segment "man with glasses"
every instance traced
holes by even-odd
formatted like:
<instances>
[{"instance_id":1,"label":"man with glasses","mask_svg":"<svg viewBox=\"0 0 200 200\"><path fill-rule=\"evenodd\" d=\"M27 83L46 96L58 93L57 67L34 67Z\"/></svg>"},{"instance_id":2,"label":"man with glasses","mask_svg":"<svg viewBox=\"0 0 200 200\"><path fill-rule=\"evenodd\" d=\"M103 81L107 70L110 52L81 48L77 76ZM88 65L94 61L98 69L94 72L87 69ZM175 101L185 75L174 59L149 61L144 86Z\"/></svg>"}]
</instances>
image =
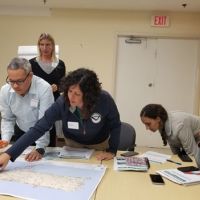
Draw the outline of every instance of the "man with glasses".
<instances>
[{"instance_id":1,"label":"man with glasses","mask_svg":"<svg viewBox=\"0 0 200 200\"><path fill-rule=\"evenodd\" d=\"M42 79L38 77L33 75L31 67L29 61L23 58L13 58L7 68L7 73L8 75L6 79L7 84L2 87L0 93L0 100L1 124L1 133L0 148L4 148L9 144L13 135L14 141L16 141L37 122L44 114L47 109L54 101L54 99L51 87L47 82ZM29 158L29 160L37 160L41 159L44 152L45 147L49 144L49 132L48 132L36 141L36 147L30 154L26 155L26 159Z\"/></svg>"}]
</instances>

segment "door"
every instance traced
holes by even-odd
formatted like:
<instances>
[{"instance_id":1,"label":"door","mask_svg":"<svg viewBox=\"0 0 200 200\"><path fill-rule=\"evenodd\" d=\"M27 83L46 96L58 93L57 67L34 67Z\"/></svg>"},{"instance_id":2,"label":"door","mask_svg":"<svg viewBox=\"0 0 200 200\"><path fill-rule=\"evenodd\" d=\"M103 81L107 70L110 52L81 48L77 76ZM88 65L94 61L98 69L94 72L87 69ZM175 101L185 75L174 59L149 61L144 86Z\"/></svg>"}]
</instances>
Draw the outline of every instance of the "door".
<instances>
[{"instance_id":1,"label":"door","mask_svg":"<svg viewBox=\"0 0 200 200\"><path fill-rule=\"evenodd\" d=\"M193 113L194 109L195 87L196 79L199 42L198 40L166 39L138 38L136 42L128 40L128 37L119 37L118 42L116 84L116 102L120 112L121 120L132 124L136 130L136 144L143 146L162 146L162 141L159 133L151 133L150 131L146 131L144 126L140 120L140 111L146 104L153 103L160 103L168 110L184 110L182 111Z\"/></svg>"}]
</instances>

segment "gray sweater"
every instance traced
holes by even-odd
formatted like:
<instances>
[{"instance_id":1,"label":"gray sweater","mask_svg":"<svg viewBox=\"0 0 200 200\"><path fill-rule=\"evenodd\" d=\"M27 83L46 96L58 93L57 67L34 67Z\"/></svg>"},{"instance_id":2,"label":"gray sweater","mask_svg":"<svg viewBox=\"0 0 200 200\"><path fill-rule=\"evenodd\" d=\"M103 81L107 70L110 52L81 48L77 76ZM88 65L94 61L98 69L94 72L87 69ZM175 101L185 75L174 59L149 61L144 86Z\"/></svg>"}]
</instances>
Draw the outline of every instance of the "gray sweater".
<instances>
[{"instance_id":1,"label":"gray sweater","mask_svg":"<svg viewBox=\"0 0 200 200\"><path fill-rule=\"evenodd\" d=\"M168 119L165 124L165 129L167 136L167 140L173 153L176 154L180 151L180 148L183 148L188 154L193 155L198 166L199 168L200 166L200 149L197 144L197 142L200 142L200 137L197 137L200 132L200 117L186 113L178 111L173 111L175 112L169 112L168 115Z\"/></svg>"}]
</instances>

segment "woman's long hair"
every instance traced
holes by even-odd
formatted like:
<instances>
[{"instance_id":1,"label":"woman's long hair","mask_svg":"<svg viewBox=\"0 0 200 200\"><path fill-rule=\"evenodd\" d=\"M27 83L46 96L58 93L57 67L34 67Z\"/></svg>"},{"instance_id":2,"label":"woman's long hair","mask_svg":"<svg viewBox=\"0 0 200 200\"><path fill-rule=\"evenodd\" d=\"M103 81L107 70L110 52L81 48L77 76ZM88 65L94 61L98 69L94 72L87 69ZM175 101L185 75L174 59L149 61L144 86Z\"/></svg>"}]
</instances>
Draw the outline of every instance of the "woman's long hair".
<instances>
[{"instance_id":1,"label":"woman's long hair","mask_svg":"<svg viewBox=\"0 0 200 200\"><path fill-rule=\"evenodd\" d=\"M167 137L165 129L165 122L167 121L168 117L167 111L165 109L162 105L158 104L149 104L147 105L142 109L140 113L140 117L147 117L152 119L156 119L158 116L161 120L161 121L159 129L160 134L163 141L163 145L166 146L167 144Z\"/></svg>"},{"instance_id":2,"label":"woman's long hair","mask_svg":"<svg viewBox=\"0 0 200 200\"><path fill-rule=\"evenodd\" d=\"M84 68L80 68L78 69L68 73L68 75L61 80L61 85L60 83L61 89L61 91L64 92L64 95L67 102L70 107L70 103L68 97L68 91L70 86L75 85L79 85L81 92L82 90L83 96L83 106L82 113L84 118L88 118L92 112L100 95L101 89L101 84L95 72L91 70Z\"/></svg>"},{"instance_id":3,"label":"woman's long hair","mask_svg":"<svg viewBox=\"0 0 200 200\"><path fill-rule=\"evenodd\" d=\"M41 58L42 54L40 50L40 44L41 40L46 40L50 41L53 47L52 51L51 56L52 61L56 60L55 49L55 41L53 37L48 33L42 33L39 37L37 44L40 58Z\"/></svg>"}]
</instances>

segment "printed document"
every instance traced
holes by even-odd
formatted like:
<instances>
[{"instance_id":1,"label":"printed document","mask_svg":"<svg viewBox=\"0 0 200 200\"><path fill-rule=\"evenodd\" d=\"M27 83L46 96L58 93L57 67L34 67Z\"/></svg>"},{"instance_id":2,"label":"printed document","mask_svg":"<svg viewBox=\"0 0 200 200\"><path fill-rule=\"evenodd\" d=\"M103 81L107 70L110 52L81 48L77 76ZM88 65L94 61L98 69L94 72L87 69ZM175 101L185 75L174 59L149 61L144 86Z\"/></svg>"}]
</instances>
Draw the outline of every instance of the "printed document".
<instances>
[{"instance_id":1,"label":"printed document","mask_svg":"<svg viewBox=\"0 0 200 200\"><path fill-rule=\"evenodd\" d=\"M60 152L59 152L58 156L61 158L77 159L90 159L91 156L94 151L94 149L80 148L73 148L68 146L64 146Z\"/></svg>"},{"instance_id":2,"label":"printed document","mask_svg":"<svg viewBox=\"0 0 200 200\"><path fill-rule=\"evenodd\" d=\"M157 173L166 178L176 183L186 185L199 184L200 182L200 175L190 174L182 172L176 169L167 169L163 170L158 170Z\"/></svg>"},{"instance_id":3,"label":"printed document","mask_svg":"<svg viewBox=\"0 0 200 200\"><path fill-rule=\"evenodd\" d=\"M75 163L69 162L47 161L43 161L27 162L23 160L18 162L18 160L14 162L9 164L5 170L0 172L0 195L8 195L24 199L30 200L53 200L57 199L84 200L89 200L92 196L98 185L103 177L107 168L102 165L98 164Z\"/></svg>"},{"instance_id":4,"label":"printed document","mask_svg":"<svg viewBox=\"0 0 200 200\"><path fill-rule=\"evenodd\" d=\"M148 151L142 155L140 156L145 157L146 157L150 160L149 161L160 163L163 163L167 161L167 159L170 159L171 157L171 155L159 153L152 151Z\"/></svg>"}]
</instances>

